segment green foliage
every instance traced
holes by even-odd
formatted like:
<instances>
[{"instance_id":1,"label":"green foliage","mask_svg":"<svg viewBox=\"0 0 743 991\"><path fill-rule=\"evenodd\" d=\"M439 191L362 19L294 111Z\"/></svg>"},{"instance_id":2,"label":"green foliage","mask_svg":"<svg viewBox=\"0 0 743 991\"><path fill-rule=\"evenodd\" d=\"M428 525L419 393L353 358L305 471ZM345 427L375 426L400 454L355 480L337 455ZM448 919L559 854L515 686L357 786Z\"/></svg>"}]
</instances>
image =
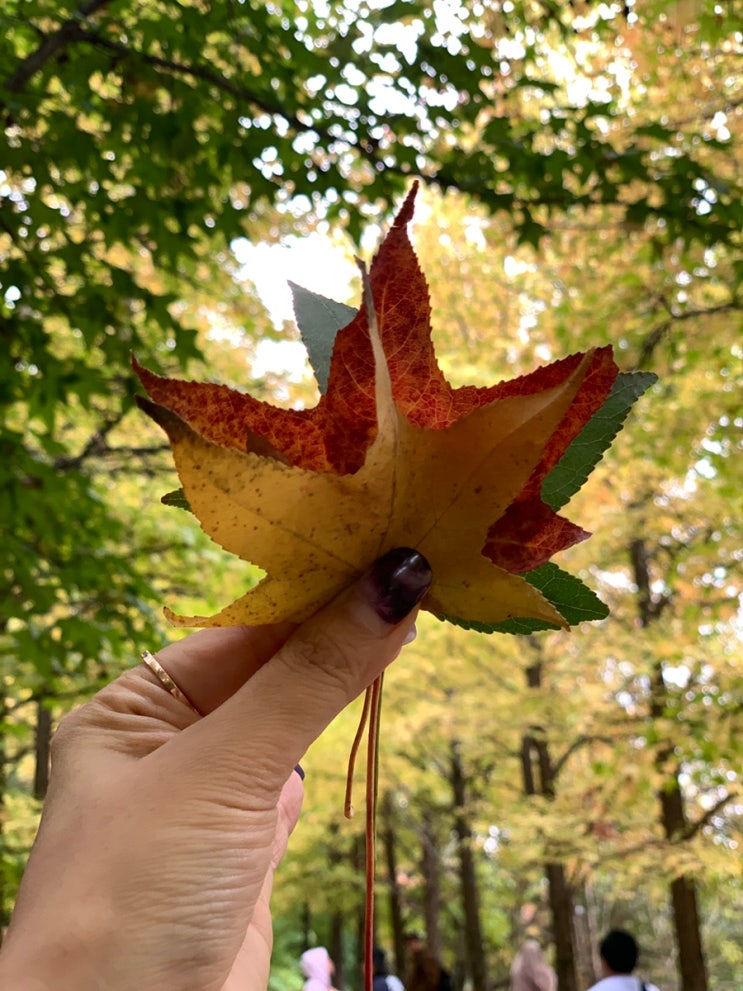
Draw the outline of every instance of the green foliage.
<instances>
[{"instance_id":1,"label":"green foliage","mask_svg":"<svg viewBox=\"0 0 743 991\"><path fill-rule=\"evenodd\" d=\"M187 511L192 511L189 503L182 488L166 493L161 498L162 505L183 509Z\"/></svg>"},{"instance_id":2,"label":"green foliage","mask_svg":"<svg viewBox=\"0 0 743 991\"><path fill-rule=\"evenodd\" d=\"M605 619L609 613L609 609L579 578L564 571L551 561L521 576L541 592L562 614L570 625L574 625L583 622ZM489 625L473 623L441 616L461 627L484 633L498 632L508 634L528 635L538 631L560 629L557 625L537 620L516 618Z\"/></svg>"},{"instance_id":3,"label":"green foliage","mask_svg":"<svg viewBox=\"0 0 743 991\"><path fill-rule=\"evenodd\" d=\"M354 308L327 298L290 282L293 298L296 321L321 393L326 393L333 345L338 331L348 324L357 312Z\"/></svg>"},{"instance_id":4,"label":"green foliage","mask_svg":"<svg viewBox=\"0 0 743 991\"><path fill-rule=\"evenodd\" d=\"M158 616L163 598L225 599L225 584L243 582L183 514L165 512L157 500L174 482L158 437L132 417L131 350L170 374L207 356L210 375L244 382L244 355L208 340L211 328L245 326L244 339L273 335L234 283L230 241L246 234L254 240L310 219L346 223L353 239L419 175L465 215L416 226L416 238L440 267L425 262L452 373L491 379L533 364L534 352L554 355L612 341L625 364L659 374L652 402L641 405L635 426L596 467L588 496L577 493L571 515L597 530L585 547L571 551L567 566L586 569L612 609L612 621L571 634L541 637L546 687L526 692L521 669L534 663L533 638L480 638L431 624L390 674L390 761L401 802L401 863L408 916L422 920L424 884L419 865L424 812L434 815L442 875L445 950L455 960L461 931L446 753L454 734L465 742L476 858L493 923L486 936L495 974L505 974L528 898L546 935L542 865L546 853L561 858L577 888L591 876L592 922L608 921L617 890L638 892L627 909L669 953L652 959L661 985L672 969L665 891L667 877L686 869L703 878L710 968L717 991L732 991L737 973L740 817L733 803L712 808L734 790L741 760L739 630L734 622L740 589L740 339L738 119L730 95L739 26L730 3L560 4L514 0L508 16L497 5L435 5L425 0L387 4L202 4L200 0L105 3L5 0L0 11L0 96L3 142L0 203L0 517L7 523L0 548L0 663L4 685L3 903L10 906L39 804L30 795L37 702L44 700L55 718L166 635ZM338 810L340 736L331 736L325 758L309 770L307 811L276 904L287 906L276 989L295 987L299 891L354 914L362 888L343 833L331 834ZM646 379L623 376L603 413L569 452L545 483L544 498L561 506L608 441ZM554 799L520 800L519 750L525 726L548 744L561 774ZM656 763L669 748L680 769L689 821L701 825L690 842L663 842L655 804L677 768ZM551 565L528 576L574 621L605 614L593 594ZM641 535L649 552L655 627L640 629L627 548ZM660 687L662 716L651 715Z\"/></svg>"},{"instance_id":5,"label":"green foliage","mask_svg":"<svg viewBox=\"0 0 743 991\"><path fill-rule=\"evenodd\" d=\"M558 463L544 480L541 491L541 499L557 512L578 491L617 435L633 405L658 378L654 373L620 373L605 402L570 445Z\"/></svg>"}]
</instances>

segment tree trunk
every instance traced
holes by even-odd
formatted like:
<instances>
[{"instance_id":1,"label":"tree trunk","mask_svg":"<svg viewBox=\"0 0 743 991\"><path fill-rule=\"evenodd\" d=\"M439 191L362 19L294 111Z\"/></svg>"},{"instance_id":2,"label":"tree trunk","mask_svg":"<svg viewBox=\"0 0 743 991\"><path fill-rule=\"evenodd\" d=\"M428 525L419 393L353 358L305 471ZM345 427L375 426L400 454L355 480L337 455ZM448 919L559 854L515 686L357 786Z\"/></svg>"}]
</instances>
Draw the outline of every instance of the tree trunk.
<instances>
[{"instance_id":1,"label":"tree trunk","mask_svg":"<svg viewBox=\"0 0 743 991\"><path fill-rule=\"evenodd\" d=\"M580 886L579 890L573 892L574 920L574 931L576 954L576 970L578 977L578 987L583 988L590 987L600 979L600 975L596 971L594 961L598 940L598 936L595 930L592 908L589 904L591 890L589 885L585 884Z\"/></svg>"},{"instance_id":2,"label":"tree trunk","mask_svg":"<svg viewBox=\"0 0 743 991\"><path fill-rule=\"evenodd\" d=\"M364 988L364 971L363 964L365 952L365 923L366 919L365 900L363 893L356 907L354 931L355 941L355 960L358 964L360 978L358 982L358 988ZM353 841L351 849L351 865L357 877L364 878L365 874L365 860L366 856L365 839L362 835L357 835ZM362 885L362 893L365 886Z\"/></svg>"},{"instance_id":3,"label":"tree trunk","mask_svg":"<svg viewBox=\"0 0 743 991\"><path fill-rule=\"evenodd\" d=\"M330 909L329 914L329 927L327 948L335 968L333 985L342 991L346 985L343 946L344 922L344 912ZM341 847L339 823L331 823L329 832L327 856L330 875L332 877L335 869L346 857Z\"/></svg>"},{"instance_id":4,"label":"tree trunk","mask_svg":"<svg viewBox=\"0 0 743 991\"><path fill-rule=\"evenodd\" d=\"M466 781L462 764L459 743L455 741L451 745L450 758L451 780L454 799L454 819L458 845L461 888L465 920L465 934L468 962L474 991L488 991L489 985L483 942L479 902L479 893L472 844L473 837L466 809Z\"/></svg>"},{"instance_id":5,"label":"tree trunk","mask_svg":"<svg viewBox=\"0 0 743 991\"><path fill-rule=\"evenodd\" d=\"M672 911L678 958L678 966L681 977L681 991L707 991L707 979L695 882L682 874L672 881L670 890ZM687 826L682 793L678 781L678 775L674 774L670 789L660 791L661 818L666 838L672 840L683 835ZM657 760L664 765L671 752L665 749L660 751Z\"/></svg>"},{"instance_id":6,"label":"tree trunk","mask_svg":"<svg viewBox=\"0 0 743 991\"><path fill-rule=\"evenodd\" d=\"M422 849L421 856L421 872L424 880L423 909L427 944L434 954L440 958L442 947L440 924L441 894L440 864L434 816L431 809L425 808L422 815L421 836Z\"/></svg>"},{"instance_id":7,"label":"tree trunk","mask_svg":"<svg viewBox=\"0 0 743 991\"><path fill-rule=\"evenodd\" d=\"M387 879L389 914L394 960L393 969L397 975L404 973L404 954L402 898L398 878L396 837L394 827L394 807L391 792L386 792L380 803L381 835Z\"/></svg>"},{"instance_id":8,"label":"tree trunk","mask_svg":"<svg viewBox=\"0 0 743 991\"><path fill-rule=\"evenodd\" d=\"M312 922L311 911L309 903L304 902L302 906L301 920L302 936L302 944L303 950L310 948L312 944L311 940L312 930Z\"/></svg>"},{"instance_id":9,"label":"tree trunk","mask_svg":"<svg viewBox=\"0 0 743 991\"><path fill-rule=\"evenodd\" d=\"M576 969L576 940L574 928L574 908L573 893L562 864L550 861L545 864L545 872L548 883L549 902L555 948L555 967L558 983L558 991L579 991ZM551 799L555 797L555 773L548 745L540 727L533 727L522 738L522 750L521 754L524 791L526 795L541 795ZM525 670L528 688L539 689L542 683L542 661L538 660Z\"/></svg>"},{"instance_id":10,"label":"tree trunk","mask_svg":"<svg viewBox=\"0 0 743 991\"><path fill-rule=\"evenodd\" d=\"M555 967L558 983L558 991L578 991L578 986L575 962L575 937L573 923L573 893L562 864L550 862L546 864L546 874L548 882L549 898L555 947Z\"/></svg>"},{"instance_id":11,"label":"tree trunk","mask_svg":"<svg viewBox=\"0 0 743 991\"><path fill-rule=\"evenodd\" d=\"M680 991L708 991L708 985L695 883L690 876L681 875L671 882L670 896L676 940L678 970L680 978ZM649 555L644 538L632 540L629 550L634 580L638 590L638 614L640 627L645 629L658 620L667 601L652 594ZM677 839L683 835L687 825L683 798L677 769L669 775L668 786L661 789L659 795L661 820L666 838L670 840ZM665 712L666 695L662 663L655 664L652 676L652 694L650 712L653 719L660 719ZM668 774L667 766L673 752L671 744L659 749L656 758L656 766Z\"/></svg>"},{"instance_id":12,"label":"tree trunk","mask_svg":"<svg viewBox=\"0 0 743 991\"><path fill-rule=\"evenodd\" d=\"M673 909L675 931L679 957L679 968L682 980L682 991L707 991L708 983L701 934L701 930L696 887L688 877L682 876L674 879L671 885L671 897Z\"/></svg>"},{"instance_id":13,"label":"tree trunk","mask_svg":"<svg viewBox=\"0 0 743 991\"><path fill-rule=\"evenodd\" d=\"M328 950L335 967L332 983L333 987L343 991L347 986L343 948L344 940L344 913L336 911L331 914L330 923L329 945Z\"/></svg>"},{"instance_id":14,"label":"tree trunk","mask_svg":"<svg viewBox=\"0 0 743 991\"><path fill-rule=\"evenodd\" d=\"M45 797L48 789L50 764L50 749L52 733L52 721L51 712L42 699L36 706L35 751L35 765L33 790L34 798L42 802Z\"/></svg>"}]
</instances>

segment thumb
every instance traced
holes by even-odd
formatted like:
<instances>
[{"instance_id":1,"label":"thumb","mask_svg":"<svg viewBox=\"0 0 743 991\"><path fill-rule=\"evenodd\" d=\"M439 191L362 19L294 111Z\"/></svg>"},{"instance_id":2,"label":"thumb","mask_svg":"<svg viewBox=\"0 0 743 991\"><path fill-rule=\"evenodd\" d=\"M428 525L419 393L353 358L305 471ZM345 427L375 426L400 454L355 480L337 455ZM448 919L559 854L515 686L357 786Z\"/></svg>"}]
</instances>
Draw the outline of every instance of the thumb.
<instances>
[{"instance_id":1,"label":"thumb","mask_svg":"<svg viewBox=\"0 0 743 991\"><path fill-rule=\"evenodd\" d=\"M378 677L399 652L411 630L417 605L429 589L433 574L424 556L408 548L397 548L381 557L367 574L326 607L300 626L264 667L214 712L187 730L194 754L209 752L213 761L190 763L187 772L191 777L199 766L212 777L217 772L213 760L222 760L228 774L235 771L244 787L246 777L257 778L275 794L311 743L344 707ZM188 761L188 755L181 752L181 760Z\"/></svg>"}]
</instances>

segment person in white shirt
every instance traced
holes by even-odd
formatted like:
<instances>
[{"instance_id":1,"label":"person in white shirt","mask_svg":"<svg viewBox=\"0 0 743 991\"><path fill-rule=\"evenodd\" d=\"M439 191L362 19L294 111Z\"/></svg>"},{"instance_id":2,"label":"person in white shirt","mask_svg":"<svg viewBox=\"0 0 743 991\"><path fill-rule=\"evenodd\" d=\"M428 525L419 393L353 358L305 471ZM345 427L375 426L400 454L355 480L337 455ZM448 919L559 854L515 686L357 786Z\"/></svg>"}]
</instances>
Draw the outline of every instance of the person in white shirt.
<instances>
[{"instance_id":1,"label":"person in white shirt","mask_svg":"<svg viewBox=\"0 0 743 991\"><path fill-rule=\"evenodd\" d=\"M630 934L622 930L612 930L601 941L599 948L603 978L587 991L660 991L655 985L644 982L638 977L631 975L636 965L639 953L638 945Z\"/></svg>"},{"instance_id":2,"label":"person in white shirt","mask_svg":"<svg viewBox=\"0 0 743 991\"><path fill-rule=\"evenodd\" d=\"M386 955L383 949L375 946L373 949L373 991L405 991L403 984L399 977L389 973L387 964Z\"/></svg>"}]
</instances>

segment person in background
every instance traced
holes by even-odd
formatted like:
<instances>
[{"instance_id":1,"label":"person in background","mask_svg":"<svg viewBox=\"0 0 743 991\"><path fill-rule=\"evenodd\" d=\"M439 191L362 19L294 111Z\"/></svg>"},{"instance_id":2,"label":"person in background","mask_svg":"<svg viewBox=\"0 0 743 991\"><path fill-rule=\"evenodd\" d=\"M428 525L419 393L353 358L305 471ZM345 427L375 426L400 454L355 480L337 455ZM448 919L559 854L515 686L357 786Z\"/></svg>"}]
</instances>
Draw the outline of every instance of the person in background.
<instances>
[{"instance_id":1,"label":"person in background","mask_svg":"<svg viewBox=\"0 0 743 991\"><path fill-rule=\"evenodd\" d=\"M588 991L660 991L655 985L643 982L640 978L631 975L637 964L639 953L638 945L632 935L622 930L612 930L600 941L599 950L603 978L591 987Z\"/></svg>"},{"instance_id":2,"label":"person in background","mask_svg":"<svg viewBox=\"0 0 743 991\"><path fill-rule=\"evenodd\" d=\"M511 969L511 991L556 991L557 985L557 980L555 972L545 961L542 950L536 939L528 938L514 959Z\"/></svg>"},{"instance_id":3,"label":"person in background","mask_svg":"<svg viewBox=\"0 0 743 991\"><path fill-rule=\"evenodd\" d=\"M374 947L373 952L373 991L404 991L404 986L400 978L395 975L389 974L385 953L383 949L379 947Z\"/></svg>"},{"instance_id":4,"label":"person in background","mask_svg":"<svg viewBox=\"0 0 743 991\"><path fill-rule=\"evenodd\" d=\"M321 945L307 950L300 956L300 967L305 980L302 991L330 991L335 967L326 948Z\"/></svg>"},{"instance_id":5,"label":"person in background","mask_svg":"<svg viewBox=\"0 0 743 991\"><path fill-rule=\"evenodd\" d=\"M404 937L405 946L408 957L408 969L405 983L407 991L452 991L451 976L424 941L420 934L413 932L407 932Z\"/></svg>"}]
</instances>

